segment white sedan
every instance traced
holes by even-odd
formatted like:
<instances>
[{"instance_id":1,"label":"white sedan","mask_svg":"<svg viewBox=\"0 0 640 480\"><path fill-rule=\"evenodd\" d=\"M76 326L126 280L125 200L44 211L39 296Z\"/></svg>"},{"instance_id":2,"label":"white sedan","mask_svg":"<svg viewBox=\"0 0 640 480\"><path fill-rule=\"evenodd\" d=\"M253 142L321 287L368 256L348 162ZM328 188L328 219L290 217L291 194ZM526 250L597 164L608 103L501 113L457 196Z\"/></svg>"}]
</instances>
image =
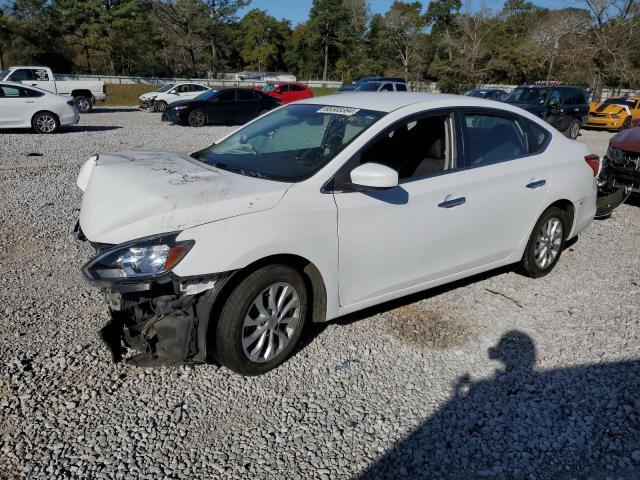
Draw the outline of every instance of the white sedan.
<instances>
[{"instance_id":1,"label":"white sedan","mask_svg":"<svg viewBox=\"0 0 640 480\"><path fill-rule=\"evenodd\" d=\"M181 82L168 84L155 91L145 93L139 96L139 103L141 108L158 112L164 112L168 106L172 103L183 100L192 100L206 91L210 90L210 88L200 84L188 82Z\"/></svg>"},{"instance_id":2,"label":"white sedan","mask_svg":"<svg viewBox=\"0 0 640 480\"><path fill-rule=\"evenodd\" d=\"M102 333L110 341L117 360L125 346L143 352L127 360L139 365L203 362L212 358L241 375L257 375L276 367L292 352L306 323L322 322L396 298L510 264L532 278L547 275L560 259L565 241L576 236L592 222L596 209L596 178L601 164L585 145L569 139L532 114L506 104L468 97L414 93L388 94L351 93L305 100L285 106L256 119L213 145L190 156L166 152L125 152L100 154L89 159L79 173L78 186L85 191L76 235L98 247L97 255L82 268L87 279L105 291L113 319Z\"/></svg>"},{"instance_id":3,"label":"white sedan","mask_svg":"<svg viewBox=\"0 0 640 480\"><path fill-rule=\"evenodd\" d=\"M35 132L47 134L53 133L63 126L75 125L79 122L80 116L73 97L57 95L35 87L28 87L21 84L10 82L0 82L0 129L19 128L32 128Z\"/></svg>"}]
</instances>

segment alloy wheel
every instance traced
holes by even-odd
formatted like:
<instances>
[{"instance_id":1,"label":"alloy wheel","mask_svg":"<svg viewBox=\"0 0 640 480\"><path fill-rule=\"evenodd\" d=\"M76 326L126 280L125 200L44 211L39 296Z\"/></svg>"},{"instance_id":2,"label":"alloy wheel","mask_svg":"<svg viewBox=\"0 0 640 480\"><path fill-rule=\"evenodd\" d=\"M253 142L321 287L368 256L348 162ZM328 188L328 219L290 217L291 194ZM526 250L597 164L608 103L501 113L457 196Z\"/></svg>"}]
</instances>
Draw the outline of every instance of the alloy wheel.
<instances>
[{"instance_id":1,"label":"alloy wheel","mask_svg":"<svg viewBox=\"0 0 640 480\"><path fill-rule=\"evenodd\" d=\"M552 217L543 224L537 236L534 251L534 259L537 267L543 270L550 267L560 252L563 235L563 226L561 220L556 217Z\"/></svg>"},{"instance_id":2,"label":"alloy wheel","mask_svg":"<svg viewBox=\"0 0 640 480\"><path fill-rule=\"evenodd\" d=\"M570 127L570 135L569 135L571 139L575 139L577 138L579 134L580 126L578 122L573 122Z\"/></svg>"},{"instance_id":3,"label":"alloy wheel","mask_svg":"<svg viewBox=\"0 0 640 480\"><path fill-rule=\"evenodd\" d=\"M76 103L76 105L77 109L81 112L87 112L90 108L91 107L90 102L86 99L82 98L84 99L79 99Z\"/></svg>"},{"instance_id":4,"label":"alloy wheel","mask_svg":"<svg viewBox=\"0 0 640 480\"><path fill-rule=\"evenodd\" d=\"M206 118L204 112L198 110L194 111L190 114L190 124L195 127L201 127L205 124Z\"/></svg>"},{"instance_id":5,"label":"alloy wheel","mask_svg":"<svg viewBox=\"0 0 640 480\"><path fill-rule=\"evenodd\" d=\"M300 300L298 292L290 283L279 282L273 284L261 292L253 301L247 311L244 320L242 330L242 347L247 358L253 362L263 363L271 360L284 350L291 340L299 326L301 317Z\"/></svg>"},{"instance_id":6,"label":"alloy wheel","mask_svg":"<svg viewBox=\"0 0 640 480\"><path fill-rule=\"evenodd\" d=\"M36 120L36 124L39 131L46 133L50 133L56 130L56 122L55 118L48 114L44 114L39 116Z\"/></svg>"}]
</instances>

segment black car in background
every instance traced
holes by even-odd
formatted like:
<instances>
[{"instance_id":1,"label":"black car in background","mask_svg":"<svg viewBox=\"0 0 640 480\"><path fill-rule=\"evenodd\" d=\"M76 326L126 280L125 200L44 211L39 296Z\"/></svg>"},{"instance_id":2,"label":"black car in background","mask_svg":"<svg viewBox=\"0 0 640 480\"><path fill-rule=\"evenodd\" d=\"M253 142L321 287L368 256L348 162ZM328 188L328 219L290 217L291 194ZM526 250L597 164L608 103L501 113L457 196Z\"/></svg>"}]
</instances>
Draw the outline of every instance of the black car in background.
<instances>
[{"instance_id":1,"label":"black car in background","mask_svg":"<svg viewBox=\"0 0 640 480\"><path fill-rule=\"evenodd\" d=\"M518 106L540 117L570 138L575 139L578 135L581 127L588 116L589 111L588 96L583 88L574 86L524 85L516 88L505 98L504 102Z\"/></svg>"},{"instance_id":2,"label":"black car in background","mask_svg":"<svg viewBox=\"0 0 640 480\"><path fill-rule=\"evenodd\" d=\"M205 92L192 100L179 101L171 104L162 114L162 120L183 125L198 127L208 124L241 125L281 105L282 101L255 90L243 88L228 88L230 89L213 90Z\"/></svg>"},{"instance_id":3,"label":"black car in background","mask_svg":"<svg viewBox=\"0 0 640 480\"><path fill-rule=\"evenodd\" d=\"M499 101L503 101L508 94L508 92L499 89L481 88L473 89L466 92L464 95L478 98L482 98L490 100Z\"/></svg>"},{"instance_id":4,"label":"black car in background","mask_svg":"<svg viewBox=\"0 0 640 480\"><path fill-rule=\"evenodd\" d=\"M349 85L343 85L338 91L350 91L357 90L366 83L375 82L400 82L406 84L406 82L403 78L395 77L369 76L371 77L363 77L354 82Z\"/></svg>"}]
</instances>

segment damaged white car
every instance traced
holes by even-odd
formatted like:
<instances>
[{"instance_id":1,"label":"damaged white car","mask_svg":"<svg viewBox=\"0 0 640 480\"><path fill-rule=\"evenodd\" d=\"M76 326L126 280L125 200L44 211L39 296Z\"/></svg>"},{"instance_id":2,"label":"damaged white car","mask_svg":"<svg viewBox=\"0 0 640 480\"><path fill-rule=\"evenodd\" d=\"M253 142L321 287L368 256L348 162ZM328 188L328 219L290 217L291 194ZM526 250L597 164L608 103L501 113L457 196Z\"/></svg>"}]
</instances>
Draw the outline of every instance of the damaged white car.
<instances>
[{"instance_id":1,"label":"damaged white car","mask_svg":"<svg viewBox=\"0 0 640 480\"><path fill-rule=\"evenodd\" d=\"M564 242L580 233L594 219L599 161L583 144L570 140L528 112L505 104L465 97L411 93L383 95L360 93L310 99L284 106L249 123L212 146L191 155L163 152L102 153L87 160L76 182L84 194L76 235L93 243L98 254L82 268L87 280L104 290L113 320L102 332L118 361L128 348L141 352L126 361L139 365L196 363L214 360L242 375L262 374L282 363L295 347L306 323L326 321L376 304L512 263L533 278L547 274L559 260Z\"/></svg>"}]
</instances>

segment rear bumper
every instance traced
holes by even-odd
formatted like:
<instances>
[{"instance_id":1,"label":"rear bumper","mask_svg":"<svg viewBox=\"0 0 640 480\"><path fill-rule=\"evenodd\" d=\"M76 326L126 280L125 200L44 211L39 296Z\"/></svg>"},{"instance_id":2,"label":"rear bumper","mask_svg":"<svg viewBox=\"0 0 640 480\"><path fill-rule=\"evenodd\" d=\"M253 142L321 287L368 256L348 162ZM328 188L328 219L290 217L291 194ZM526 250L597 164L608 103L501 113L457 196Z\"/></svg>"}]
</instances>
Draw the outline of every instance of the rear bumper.
<instances>
[{"instance_id":1,"label":"rear bumper","mask_svg":"<svg viewBox=\"0 0 640 480\"><path fill-rule=\"evenodd\" d=\"M76 125L80 119L80 115L77 109L72 109L70 108L68 112L63 115L61 115L59 119L62 126Z\"/></svg>"}]
</instances>

